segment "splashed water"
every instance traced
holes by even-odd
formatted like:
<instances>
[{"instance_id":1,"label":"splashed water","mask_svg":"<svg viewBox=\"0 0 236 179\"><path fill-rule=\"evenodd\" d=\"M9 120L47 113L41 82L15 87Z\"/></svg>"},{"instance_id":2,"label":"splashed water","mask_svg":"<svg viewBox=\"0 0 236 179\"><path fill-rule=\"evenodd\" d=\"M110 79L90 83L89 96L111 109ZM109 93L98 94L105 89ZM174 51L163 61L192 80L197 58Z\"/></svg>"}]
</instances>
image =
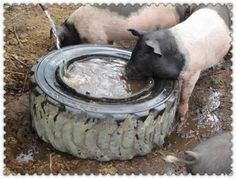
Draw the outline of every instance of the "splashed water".
<instances>
[{"instance_id":1,"label":"splashed water","mask_svg":"<svg viewBox=\"0 0 236 179\"><path fill-rule=\"evenodd\" d=\"M47 17L48 18L51 25L53 34L56 40L56 45L57 49L60 49L60 43L59 38L56 31L56 27L54 22L51 16L47 10L44 10L45 13Z\"/></svg>"},{"instance_id":2,"label":"splashed water","mask_svg":"<svg viewBox=\"0 0 236 179\"><path fill-rule=\"evenodd\" d=\"M56 28L55 24L50 14L43 5L40 5L45 13L47 17L49 20L50 24L52 28L52 32L56 40L56 46L59 51L60 51L60 55L62 56L63 60L63 70L64 74L68 74L67 73L65 62L65 59L67 59L66 55L62 52L60 45L60 43Z\"/></svg>"},{"instance_id":3,"label":"splashed water","mask_svg":"<svg viewBox=\"0 0 236 179\"><path fill-rule=\"evenodd\" d=\"M207 138L206 137L220 132L222 128L222 124L223 120L221 114L219 114L219 112L218 108L219 108L221 103L220 100L222 94L218 91L216 89L210 88L210 95L209 95L207 103L200 109L196 109L195 113L196 112L197 116L183 125L183 126L179 128L177 132L180 137L181 135L181 138L189 139L201 137L203 139Z\"/></svg>"},{"instance_id":4,"label":"splashed water","mask_svg":"<svg viewBox=\"0 0 236 179\"><path fill-rule=\"evenodd\" d=\"M211 93L208 99L208 104L202 108L201 112L202 114L197 117L198 123L199 124L197 124L199 128L204 128L207 124L210 125L210 126L214 132L216 132L220 130L222 126L222 125L221 121L217 115L217 111L215 111L219 108L220 104L220 98L222 95L221 93L215 90L211 89Z\"/></svg>"}]
</instances>

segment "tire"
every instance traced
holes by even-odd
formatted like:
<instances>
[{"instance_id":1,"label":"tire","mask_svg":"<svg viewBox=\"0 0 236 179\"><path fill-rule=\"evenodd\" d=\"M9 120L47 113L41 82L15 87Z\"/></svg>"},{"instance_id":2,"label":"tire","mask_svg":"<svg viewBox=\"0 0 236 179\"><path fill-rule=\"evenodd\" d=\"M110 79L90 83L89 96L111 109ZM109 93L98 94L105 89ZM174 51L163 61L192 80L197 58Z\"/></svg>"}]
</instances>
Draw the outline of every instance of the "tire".
<instances>
[{"instance_id":1,"label":"tire","mask_svg":"<svg viewBox=\"0 0 236 179\"><path fill-rule=\"evenodd\" d=\"M66 152L83 159L93 159L101 161L118 160L128 160L136 156L148 155L154 147L162 147L165 137L172 131L172 127L175 120L176 107L178 102L179 94L174 82L168 81L163 81L162 85L157 87L162 90L155 90L154 94L146 99L142 99L130 102L116 103L96 102L84 99L80 97L72 95L60 86L55 79L57 67L62 63L60 56L60 52L57 50L40 59L38 63L32 69L31 81L30 102L32 125L41 139L50 144L59 151ZM64 48L62 50L65 56L70 59L88 54L110 54L124 58L129 59L131 54L129 51L111 46L81 45Z\"/></svg>"}]
</instances>

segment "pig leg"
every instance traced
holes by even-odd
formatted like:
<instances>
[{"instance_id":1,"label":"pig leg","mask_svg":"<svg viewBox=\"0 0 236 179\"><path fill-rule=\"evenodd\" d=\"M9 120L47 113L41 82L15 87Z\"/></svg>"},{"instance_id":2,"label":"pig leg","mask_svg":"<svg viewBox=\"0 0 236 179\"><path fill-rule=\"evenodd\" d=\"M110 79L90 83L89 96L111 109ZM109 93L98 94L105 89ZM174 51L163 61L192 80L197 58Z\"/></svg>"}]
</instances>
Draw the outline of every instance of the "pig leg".
<instances>
[{"instance_id":1,"label":"pig leg","mask_svg":"<svg viewBox=\"0 0 236 179\"><path fill-rule=\"evenodd\" d=\"M181 122L185 121L186 115L188 111L188 105L189 99L196 83L199 77L200 73L200 71L196 71L198 72L190 73L189 75L185 75L183 78L183 81L181 87L181 93L180 100L178 108L178 111L180 116Z\"/></svg>"}]
</instances>

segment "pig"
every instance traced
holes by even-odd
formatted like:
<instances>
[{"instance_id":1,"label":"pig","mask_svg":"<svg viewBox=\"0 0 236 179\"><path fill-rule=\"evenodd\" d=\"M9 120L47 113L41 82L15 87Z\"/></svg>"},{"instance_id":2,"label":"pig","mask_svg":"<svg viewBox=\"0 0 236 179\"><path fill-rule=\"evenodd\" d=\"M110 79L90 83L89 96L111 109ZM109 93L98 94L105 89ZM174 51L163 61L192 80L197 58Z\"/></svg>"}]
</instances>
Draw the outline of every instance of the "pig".
<instances>
[{"instance_id":1,"label":"pig","mask_svg":"<svg viewBox=\"0 0 236 179\"><path fill-rule=\"evenodd\" d=\"M231 168L232 160L232 149L231 151L232 145L232 136L230 132L224 132L224 133L214 136L199 144L191 151L185 151L185 159L181 159L176 157L172 155L169 155L162 158L166 161L173 163L178 162L182 162L186 164L188 172L192 173L193 174L202 174L200 175L206 174L210 175L215 174L219 175L222 174L229 174L232 172Z\"/></svg>"},{"instance_id":2,"label":"pig","mask_svg":"<svg viewBox=\"0 0 236 179\"><path fill-rule=\"evenodd\" d=\"M188 19L177 25L168 29L162 29L152 32L139 31L135 29L128 29L131 33L139 38L135 47L132 53L131 58L126 67L126 74L128 79L138 79L148 77L153 77L170 80L178 80L178 85L181 92L178 108L178 113L183 124L186 119L186 115L188 111L188 102L192 92L202 70L204 70L218 63L228 52L230 48L230 44L231 40L229 27L230 23L229 11L227 7L223 5L216 5L218 6L203 7L195 11Z\"/></svg>"},{"instance_id":3,"label":"pig","mask_svg":"<svg viewBox=\"0 0 236 179\"><path fill-rule=\"evenodd\" d=\"M141 30L149 31L153 31L157 28L164 28L171 27L184 20L185 18L185 13L188 8L187 6L179 6L181 5L174 6L169 4L167 5L159 4L161 5L147 5L141 6L137 4L135 5L128 4L126 5L118 5L118 6L113 4L109 5L86 5L79 8L69 16L67 20L59 26L56 27L57 34L60 40L60 47L84 43L112 44L115 40L124 40L135 39L136 37L129 33L126 29L135 28Z\"/></svg>"}]
</instances>

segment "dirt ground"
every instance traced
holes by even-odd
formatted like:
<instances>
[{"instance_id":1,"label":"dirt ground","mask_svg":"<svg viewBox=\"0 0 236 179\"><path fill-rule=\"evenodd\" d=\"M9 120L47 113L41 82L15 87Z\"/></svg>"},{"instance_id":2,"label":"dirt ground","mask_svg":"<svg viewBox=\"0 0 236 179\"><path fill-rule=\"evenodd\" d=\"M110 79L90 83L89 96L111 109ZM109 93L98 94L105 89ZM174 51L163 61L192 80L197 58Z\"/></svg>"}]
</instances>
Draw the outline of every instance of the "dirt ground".
<instances>
[{"instance_id":1,"label":"dirt ground","mask_svg":"<svg viewBox=\"0 0 236 179\"><path fill-rule=\"evenodd\" d=\"M101 162L90 160L82 160L61 152L55 150L48 144L42 141L31 127L31 122L29 114L29 101L28 97L30 74L30 70L32 66L41 56L45 55L55 47L53 39L49 39L49 22L39 6L35 5L14 5L4 4L5 11L4 15L5 19L5 72L5 108L5 132L5 174L35 174L49 173L58 174L64 174L68 173L73 174L96 174L100 173L105 174L142 174L178 174L182 173L186 174L186 168L182 163L173 164L167 163L161 159L161 156L172 153L178 156L182 155L184 150L190 150L196 145L210 136L223 131L229 131L232 129L231 108L232 104L231 85L231 53L228 54L222 63L203 72L195 88L190 100L190 109L187 123L182 130L173 132L167 139L163 149L156 149L146 156L140 157L136 157L129 161L121 161ZM67 5L65 6L53 5L48 7L55 20L56 25L62 23L79 5ZM132 44L122 43L128 47Z\"/></svg>"}]
</instances>

